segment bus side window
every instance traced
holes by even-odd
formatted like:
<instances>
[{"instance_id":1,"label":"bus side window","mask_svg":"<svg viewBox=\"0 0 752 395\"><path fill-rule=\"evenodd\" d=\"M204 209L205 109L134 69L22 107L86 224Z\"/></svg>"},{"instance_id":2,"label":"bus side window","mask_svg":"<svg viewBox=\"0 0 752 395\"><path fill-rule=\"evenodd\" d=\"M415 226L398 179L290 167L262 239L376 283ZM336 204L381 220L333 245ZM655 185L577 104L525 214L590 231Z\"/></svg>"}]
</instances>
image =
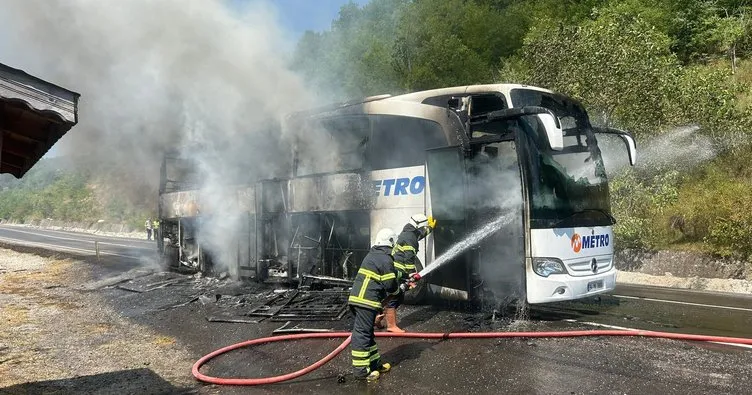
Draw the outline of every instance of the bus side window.
<instances>
[{"instance_id":1,"label":"bus side window","mask_svg":"<svg viewBox=\"0 0 752 395\"><path fill-rule=\"evenodd\" d=\"M327 126L327 129L332 131L332 135L334 139L333 149L337 150L338 162L337 171L358 170L363 168L365 156L369 141L370 127L368 118L361 116L350 116L346 117L332 119Z\"/></svg>"},{"instance_id":2,"label":"bus side window","mask_svg":"<svg viewBox=\"0 0 752 395\"><path fill-rule=\"evenodd\" d=\"M296 150L296 158L297 176L359 170L363 168L369 140L370 126L368 118L363 116L345 116L320 120L309 124L306 129L306 133L298 140Z\"/></svg>"},{"instance_id":3,"label":"bus side window","mask_svg":"<svg viewBox=\"0 0 752 395\"><path fill-rule=\"evenodd\" d=\"M424 119L400 116L380 115L371 117L372 121L372 130L368 152L368 167L372 170L395 168L424 165L426 158L426 149L447 146L447 140L439 124Z\"/></svg>"}]
</instances>

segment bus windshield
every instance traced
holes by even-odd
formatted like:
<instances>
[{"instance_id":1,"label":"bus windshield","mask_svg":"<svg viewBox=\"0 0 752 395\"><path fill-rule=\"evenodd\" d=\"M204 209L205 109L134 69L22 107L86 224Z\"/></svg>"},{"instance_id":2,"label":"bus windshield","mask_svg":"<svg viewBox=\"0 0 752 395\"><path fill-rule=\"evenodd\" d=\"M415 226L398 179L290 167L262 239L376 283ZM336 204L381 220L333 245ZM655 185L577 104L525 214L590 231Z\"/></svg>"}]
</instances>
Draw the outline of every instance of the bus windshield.
<instances>
[{"instance_id":1,"label":"bus windshield","mask_svg":"<svg viewBox=\"0 0 752 395\"><path fill-rule=\"evenodd\" d=\"M511 92L512 101L516 107L533 105L549 108L560 118L564 132L564 148L560 150L552 150L548 145L544 130L537 122L525 122L530 126L521 139L526 151L527 183L530 199L530 228L555 228L581 226L607 226L616 223L611 214L608 184L602 156L585 111L579 104L563 96L539 91L516 89ZM527 117L528 121L536 118Z\"/></svg>"}]
</instances>

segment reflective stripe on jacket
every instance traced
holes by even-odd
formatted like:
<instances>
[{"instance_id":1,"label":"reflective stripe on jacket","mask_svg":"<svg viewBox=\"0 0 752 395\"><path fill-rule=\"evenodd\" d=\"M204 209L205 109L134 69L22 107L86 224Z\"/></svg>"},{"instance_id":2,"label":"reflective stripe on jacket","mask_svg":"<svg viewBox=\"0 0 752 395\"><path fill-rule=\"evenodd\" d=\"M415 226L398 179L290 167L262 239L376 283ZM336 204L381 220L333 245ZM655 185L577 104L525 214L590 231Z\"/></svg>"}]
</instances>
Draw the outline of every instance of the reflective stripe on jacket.
<instances>
[{"instance_id":1,"label":"reflective stripe on jacket","mask_svg":"<svg viewBox=\"0 0 752 395\"><path fill-rule=\"evenodd\" d=\"M397 281L390 248L385 246L372 247L364 259L355 277L348 301L350 305L355 305L366 308L376 310L382 310L382 302L388 295L397 293L399 284Z\"/></svg>"},{"instance_id":2,"label":"reflective stripe on jacket","mask_svg":"<svg viewBox=\"0 0 752 395\"><path fill-rule=\"evenodd\" d=\"M404 281L408 279L411 274L417 272L416 264L420 262L417 256L419 249L418 242L427 236L431 233L431 229L427 227L417 229L411 224L406 224L398 238L392 253L394 260L394 265L398 275L398 280Z\"/></svg>"}]
</instances>

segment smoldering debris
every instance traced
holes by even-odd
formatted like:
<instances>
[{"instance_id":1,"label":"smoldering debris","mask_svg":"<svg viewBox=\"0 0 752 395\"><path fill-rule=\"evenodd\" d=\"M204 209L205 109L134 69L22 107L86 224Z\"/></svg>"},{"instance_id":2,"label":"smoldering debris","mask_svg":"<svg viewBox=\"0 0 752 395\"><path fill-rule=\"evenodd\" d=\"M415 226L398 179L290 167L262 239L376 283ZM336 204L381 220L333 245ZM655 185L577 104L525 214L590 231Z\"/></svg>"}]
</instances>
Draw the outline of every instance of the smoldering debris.
<instances>
[{"instance_id":1,"label":"smoldering debris","mask_svg":"<svg viewBox=\"0 0 752 395\"><path fill-rule=\"evenodd\" d=\"M346 311L349 293L349 290L338 290L311 291L306 291L296 290L294 293L282 307L271 319L272 321L299 320L306 321L311 320L322 321L326 320L329 321L340 320L344 315Z\"/></svg>"},{"instance_id":2,"label":"smoldering debris","mask_svg":"<svg viewBox=\"0 0 752 395\"><path fill-rule=\"evenodd\" d=\"M214 277L207 277L200 274L188 275L171 272L160 272L134 278L119 278L117 283L108 282L110 288L137 294L145 294L170 287L169 293L172 300L178 298L183 300L158 307L153 311L165 311L197 303L208 313L207 318L208 322L258 323L266 320L275 321L340 321L347 311L347 299L349 292L347 288L339 287L322 290L311 290L308 285L295 289L284 288L272 289L262 284L242 284L230 279L221 280Z\"/></svg>"},{"instance_id":3,"label":"smoldering debris","mask_svg":"<svg viewBox=\"0 0 752 395\"><path fill-rule=\"evenodd\" d=\"M220 297L216 305L218 309L235 311L234 315L223 315L224 318L241 317L256 317L259 322L265 319L272 321L337 321L342 319L346 312L349 290L337 289L318 291L294 289L281 292L274 291L257 294L242 295L231 297Z\"/></svg>"},{"instance_id":4,"label":"smoldering debris","mask_svg":"<svg viewBox=\"0 0 752 395\"><path fill-rule=\"evenodd\" d=\"M151 275L155 272L152 270L145 270L141 268L136 268L124 273L111 277L95 281L82 285L79 289L83 291L94 291L124 283L142 277Z\"/></svg>"},{"instance_id":5,"label":"smoldering debris","mask_svg":"<svg viewBox=\"0 0 752 395\"><path fill-rule=\"evenodd\" d=\"M208 322L213 322L236 323L241 323L245 324L252 323L259 323L264 319L260 320L252 319L242 317L232 316L228 317L218 316L210 316L206 318Z\"/></svg>"},{"instance_id":6,"label":"smoldering debris","mask_svg":"<svg viewBox=\"0 0 752 395\"><path fill-rule=\"evenodd\" d=\"M126 284L120 284L115 286L116 288L132 292L141 293L148 292L170 286L188 282L191 279L177 274L167 272L169 273L160 273L155 276L160 277L156 282L151 277L153 276L143 277L137 280L131 280Z\"/></svg>"},{"instance_id":7,"label":"smoldering debris","mask_svg":"<svg viewBox=\"0 0 752 395\"><path fill-rule=\"evenodd\" d=\"M292 321L287 321L284 325L271 332L275 335L280 334L307 333L321 333L334 332L330 329L310 328L300 327L296 325L292 327L288 327L292 324Z\"/></svg>"}]
</instances>

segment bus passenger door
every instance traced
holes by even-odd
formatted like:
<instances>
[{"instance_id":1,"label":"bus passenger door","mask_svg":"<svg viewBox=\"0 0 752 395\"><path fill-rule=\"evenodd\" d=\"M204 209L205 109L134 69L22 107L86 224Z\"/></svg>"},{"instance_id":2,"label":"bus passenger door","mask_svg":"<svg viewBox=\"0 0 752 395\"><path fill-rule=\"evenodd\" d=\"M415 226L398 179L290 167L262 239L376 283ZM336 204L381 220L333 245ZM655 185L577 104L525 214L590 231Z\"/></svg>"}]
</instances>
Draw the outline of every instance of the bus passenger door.
<instances>
[{"instance_id":1,"label":"bus passenger door","mask_svg":"<svg viewBox=\"0 0 752 395\"><path fill-rule=\"evenodd\" d=\"M434 259L425 263L429 266L452 246L464 238L466 231L465 223L467 200L465 195L466 175L464 159L460 148L455 146L428 150L426 157L426 177L428 189L426 206L430 206L430 213L437 221L437 226L433 233L433 255ZM430 283L463 291L467 291L468 269L464 255L460 255L443 265L440 270L433 271L427 279ZM427 255L432 255L427 250Z\"/></svg>"},{"instance_id":2,"label":"bus passenger door","mask_svg":"<svg viewBox=\"0 0 752 395\"><path fill-rule=\"evenodd\" d=\"M470 285L475 291L475 297L485 304L499 308L505 308L515 300L524 300L525 272L525 247L522 186L522 180L516 142L511 139L472 146L472 157L465 159L466 174L466 192L467 199L466 222L468 233L475 232L474 239L478 240L469 253L471 274Z\"/></svg>"}]
</instances>

